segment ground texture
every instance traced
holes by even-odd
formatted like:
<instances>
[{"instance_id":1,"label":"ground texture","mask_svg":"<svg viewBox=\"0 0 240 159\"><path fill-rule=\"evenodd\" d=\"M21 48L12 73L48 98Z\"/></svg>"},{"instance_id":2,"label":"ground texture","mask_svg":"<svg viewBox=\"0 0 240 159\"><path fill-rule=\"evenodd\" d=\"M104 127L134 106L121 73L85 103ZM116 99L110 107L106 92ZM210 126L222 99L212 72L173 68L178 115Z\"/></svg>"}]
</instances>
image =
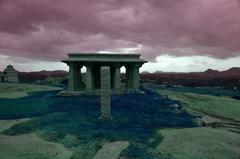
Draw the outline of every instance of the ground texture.
<instances>
[{"instance_id":1,"label":"ground texture","mask_svg":"<svg viewBox=\"0 0 240 159\"><path fill-rule=\"evenodd\" d=\"M160 152L165 153L171 154L174 158L179 159L240 159L240 135L233 133L228 131L208 128L189 128L187 129L180 129L158 130L164 137L163 141L159 144L157 148Z\"/></svg>"},{"instance_id":2,"label":"ground texture","mask_svg":"<svg viewBox=\"0 0 240 159\"><path fill-rule=\"evenodd\" d=\"M11 136L0 135L0 145L1 149L0 154L1 158L6 159L68 159L72 156L72 152L63 147L63 145L55 143L44 141L37 137L36 135L32 134L25 134L27 135Z\"/></svg>"},{"instance_id":3,"label":"ground texture","mask_svg":"<svg viewBox=\"0 0 240 159\"><path fill-rule=\"evenodd\" d=\"M40 91L60 90L61 90L61 88L50 86L41 85L27 84L23 84L5 83L1 83L0 86L0 98L6 98L11 99L25 97L29 95L30 93Z\"/></svg>"},{"instance_id":4,"label":"ground texture","mask_svg":"<svg viewBox=\"0 0 240 159\"><path fill-rule=\"evenodd\" d=\"M99 120L100 112L100 98L96 96L64 97L55 96L59 90L48 86L14 85L8 84L12 93L18 92L27 94L9 99L0 96L0 128L2 132L0 138L0 144L8 145L0 151L5 158L12 158L20 156L25 159L38 156L42 159L56 158L63 159L67 158L76 159L91 159L99 155L109 154L109 143L119 143L119 141L125 141L129 142L129 146L125 149L117 144L116 153L110 156L114 157L119 156L124 159L171 159L178 158L189 159L193 158L200 159L204 158L209 159L218 158L222 159L239 158L239 134L221 129L203 128L196 127L196 116L205 115L221 117L221 123L237 126L233 129L237 133L240 113L239 102L228 97L219 97L211 95L201 95L192 93L167 91L158 90L158 93L154 90L144 88L145 94L126 94L118 96L112 96L111 104L113 121L107 122L103 122ZM5 86L0 88L0 92L4 92ZM19 145L28 145L24 149ZM186 107L191 113L181 108ZM177 108L171 107L178 104ZM10 153L11 150L17 153ZM219 128L219 124L214 127ZM16 87L15 91L12 87Z\"/></svg>"}]
</instances>

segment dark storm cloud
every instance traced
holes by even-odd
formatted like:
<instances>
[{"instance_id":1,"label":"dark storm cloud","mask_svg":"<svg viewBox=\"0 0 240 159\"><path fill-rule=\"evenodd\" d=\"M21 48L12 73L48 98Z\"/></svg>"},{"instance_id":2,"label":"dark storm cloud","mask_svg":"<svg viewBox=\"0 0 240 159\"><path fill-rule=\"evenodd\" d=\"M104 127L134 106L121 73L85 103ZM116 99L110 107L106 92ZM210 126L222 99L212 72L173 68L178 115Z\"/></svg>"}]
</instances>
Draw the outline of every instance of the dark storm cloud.
<instances>
[{"instance_id":1,"label":"dark storm cloud","mask_svg":"<svg viewBox=\"0 0 240 159\"><path fill-rule=\"evenodd\" d=\"M238 56L240 51L240 6L238 0L203 0L199 1L195 0L107 0L100 1L96 0L43 0L39 1L27 0L0 0L0 54L47 60L56 60L64 57L67 52L76 51L120 51L125 48L138 48L134 51L141 53L146 59L155 59L158 55L165 54L181 56L192 55L206 55L218 58L226 58Z\"/></svg>"}]
</instances>

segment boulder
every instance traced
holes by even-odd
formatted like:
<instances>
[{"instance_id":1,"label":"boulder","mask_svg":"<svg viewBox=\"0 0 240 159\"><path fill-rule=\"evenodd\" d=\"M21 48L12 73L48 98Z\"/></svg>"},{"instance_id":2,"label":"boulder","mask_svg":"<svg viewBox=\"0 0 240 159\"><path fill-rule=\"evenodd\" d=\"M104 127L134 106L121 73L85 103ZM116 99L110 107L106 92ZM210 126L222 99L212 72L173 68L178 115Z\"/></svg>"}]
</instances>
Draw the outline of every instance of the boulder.
<instances>
[{"instance_id":1,"label":"boulder","mask_svg":"<svg viewBox=\"0 0 240 159\"><path fill-rule=\"evenodd\" d=\"M104 145L103 146L97 153L93 159L118 159L121 152L129 146L129 142L121 141L115 141L117 142L108 143Z\"/></svg>"},{"instance_id":2,"label":"boulder","mask_svg":"<svg viewBox=\"0 0 240 159\"><path fill-rule=\"evenodd\" d=\"M203 126L209 126L214 124L219 123L219 119L206 115L207 116L203 116L201 119L201 122Z\"/></svg>"},{"instance_id":3,"label":"boulder","mask_svg":"<svg viewBox=\"0 0 240 159\"><path fill-rule=\"evenodd\" d=\"M177 104L171 104L169 107L172 109L178 109L179 107L179 105Z\"/></svg>"}]
</instances>

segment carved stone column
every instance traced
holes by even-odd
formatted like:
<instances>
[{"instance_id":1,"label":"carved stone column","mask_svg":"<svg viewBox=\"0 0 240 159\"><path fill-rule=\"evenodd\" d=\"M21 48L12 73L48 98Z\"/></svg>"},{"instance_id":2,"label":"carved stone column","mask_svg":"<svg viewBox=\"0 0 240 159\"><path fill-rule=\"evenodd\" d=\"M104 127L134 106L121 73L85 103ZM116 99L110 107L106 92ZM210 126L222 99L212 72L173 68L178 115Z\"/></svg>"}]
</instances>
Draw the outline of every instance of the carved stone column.
<instances>
[{"instance_id":1,"label":"carved stone column","mask_svg":"<svg viewBox=\"0 0 240 159\"><path fill-rule=\"evenodd\" d=\"M132 67L132 78L133 76L132 81L132 87L134 90L138 90L140 85L140 83L139 79L140 81L139 76L139 69L141 66L141 64L133 64Z\"/></svg>"},{"instance_id":2,"label":"carved stone column","mask_svg":"<svg viewBox=\"0 0 240 159\"><path fill-rule=\"evenodd\" d=\"M76 82L75 80L76 90L80 90L84 87L81 86L83 85L81 71L82 65L78 64L76 64L75 69L75 73L76 79L75 77Z\"/></svg>"},{"instance_id":3,"label":"carved stone column","mask_svg":"<svg viewBox=\"0 0 240 159\"><path fill-rule=\"evenodd\" d=\"M132 88L132 80L133 82L132 77L133 79L132 73L132 69L131 65L127 65L126 68L126 77L125 86L127 90L131 90Z\"/></svg>"},{"instance_id":4,"label":"carved stone column","mask_svg":"<svg viewBox=\"0 0 240 159\"><path fill-rule=\"evenodd\" d=\"M109 66L102 66L101 69L101 100L101 114L100 119L104 120L108 120L111 119L111 89L110 68Z\"/></svg>"},{"instance_id":5,"label":"carved stone column","mask_svg":"<svg viewBox=\"0 0 240 159\"><path fill-rule=\"evenodd\" d=\"M119 93L121 88L121 84L120 73L120 66L121 68L120 64L115 64L114 67L114 83L113 81L114 85L114 91L117 93Z\"/></svg>"},{"instance_id":6,"label":"carved stone column","mask_svg":"<svg viewBox=\"0 0 240 159\"><path fill-rule=\"evenodd\" d=\"M80 73L81 66L79 64L73 63L70 63L68 64L69 66L68 84L68 89L72 91L75 91L80 90L81 80L81 71Z\"/></svg>"},{"instance_id":7,"label":"carved stone column","mask_svg":"<svg viewBox=\"0 0 240 159\"><path fill-rule=\"evenodd\" d=\"M69 68L68 79L68 90L73 91L74 89L74 85L73 72L73 63L68 63Z\"/></svg>"},{"instance_id":8,"label":"carved stone column","mask_svg":"<svg viewBox=\"0 0 240 159\"><path fill-rule=\"evenodd\" d=\"M92 73L93 75L92 70L92 66L89 62L86 66L86 91L90 93L91 92L93 91L93 80Z\"/></svg>"}]
</instances>

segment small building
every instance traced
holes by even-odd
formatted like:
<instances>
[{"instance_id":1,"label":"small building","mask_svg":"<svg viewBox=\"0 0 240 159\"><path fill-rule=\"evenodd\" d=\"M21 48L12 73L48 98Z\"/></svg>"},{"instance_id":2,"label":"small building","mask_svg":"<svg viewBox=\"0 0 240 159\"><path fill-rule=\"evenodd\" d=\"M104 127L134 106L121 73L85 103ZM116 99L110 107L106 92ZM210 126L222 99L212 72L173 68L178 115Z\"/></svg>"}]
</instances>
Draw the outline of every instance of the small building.
<instances>
[{"instance_id":1,"label":"small building","mask_svg":"<svg viewBox=\"0 0 240 159\"><path fill-rule=\"evenodd\" d=\"M68 91L74 92L79 91L86 92L90 92L94 93L101 89L101 84L100 73L101 67L109 67L110 71L110 82L111 90L114 92L118 92L121 90L132 90L135 91L139 89L139 69L146 61L140 58L140 54L115 54L85 53L71 53L73 54L68 54L68 58L61 61L65 63L69 66L69 74ZM126 70L125 81L125 85L123 89L122 89L121 85L120 74L120 69L123 65ZM84 65L86 68L86 80L85 87L80 86L83 84L81 69Z\"/></svg>"},{"instance_id":2,"label":"small building","mask_svg":"<svg viewBox=\"0 0 240 159\"><path fill-rule=\"evenodd\" d=\"M18 73L14 68L12 65L8 65L4 70L3 72L0 72L0 83L3 82L8 82L17 83L18 81Z\"/></svg>"}]
</instances>

